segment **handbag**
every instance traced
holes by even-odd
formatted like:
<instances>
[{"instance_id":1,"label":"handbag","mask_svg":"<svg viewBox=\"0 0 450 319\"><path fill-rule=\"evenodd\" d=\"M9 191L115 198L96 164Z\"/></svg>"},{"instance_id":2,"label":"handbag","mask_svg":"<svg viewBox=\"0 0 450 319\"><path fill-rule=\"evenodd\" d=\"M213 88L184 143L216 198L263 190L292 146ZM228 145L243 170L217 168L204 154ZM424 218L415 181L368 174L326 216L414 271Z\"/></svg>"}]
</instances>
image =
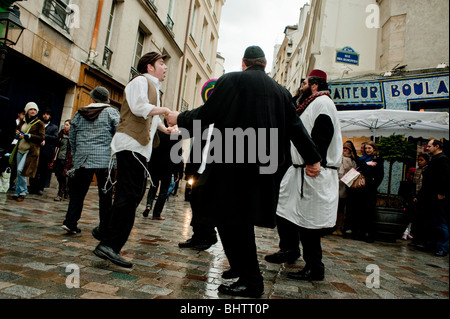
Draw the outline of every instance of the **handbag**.
<instances>
[{"instance_id":1,"label":"handbag","mask_svg":"<svg viewBox=\"0 0 450 319\"><path fill-rule=\"evenodd\" d=\"M54 156L51 162L48 163L48 171L51 172L53 171L55 162L56 159L59 151L59 150L58 146L55 150Z\"/></svg>"},{"instance_id":2,"label":"handbag","mask_svg":"<svg viewBox=\"0 0 450 319\"><path fill-rule=\"evenodd\" d=\"M4 172L0 174L0 193L7 193L10 187L10 184L11 168L9 167L8 166Z\"/></svg>"},{"instance_id":3,"label":"handbag","mask_svg":"<svg viewBox=\"0 0 450 319\"><path fill-rule=\"evenodd\" d=\"M365 178L363 174L359 174L357 178L355 179L350 187L352 189L360 189L365 187L366 186L366 182Z\"/></svg>"}]
</instances>

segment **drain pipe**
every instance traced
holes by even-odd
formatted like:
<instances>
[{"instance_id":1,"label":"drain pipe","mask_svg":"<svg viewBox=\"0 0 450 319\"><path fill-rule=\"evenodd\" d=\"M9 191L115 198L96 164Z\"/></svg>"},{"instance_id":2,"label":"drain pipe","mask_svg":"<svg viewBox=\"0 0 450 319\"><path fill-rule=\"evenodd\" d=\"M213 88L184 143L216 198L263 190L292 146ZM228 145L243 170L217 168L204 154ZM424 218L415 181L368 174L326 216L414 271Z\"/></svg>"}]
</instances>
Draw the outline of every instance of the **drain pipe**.
<instances>
[{"instance_id":1,"label":"drain pipe","mask_svg":"<svg viewBox=\"0 0 450 319\"><path fill-rule=\"evenodd\" d=\"M104 0L99 0L94 30L90 49L88 57L88 64L94 64L94 59L98 56L98 52L96 50L98 36L99 28Z\"/></svg>"}]
</instances>

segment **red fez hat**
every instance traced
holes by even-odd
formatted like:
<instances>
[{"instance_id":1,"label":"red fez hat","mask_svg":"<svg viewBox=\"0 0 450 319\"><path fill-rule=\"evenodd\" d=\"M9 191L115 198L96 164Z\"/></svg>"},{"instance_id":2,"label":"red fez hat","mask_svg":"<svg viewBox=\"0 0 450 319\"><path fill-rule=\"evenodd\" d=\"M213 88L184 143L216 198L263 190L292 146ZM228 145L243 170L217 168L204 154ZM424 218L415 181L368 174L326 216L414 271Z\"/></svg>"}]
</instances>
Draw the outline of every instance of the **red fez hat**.
<instances>
[{"instance_id":1,"label":"red fez hat","mask_svg":"<svg viewBox=\"0 0 450 319\"><path fill-rule=\"evenodd\" d=\"M324 71L317 69L312 70L311 73L307 76L314 76L322 78L326 81L327 81L327 75Z\"/></svg>"}]
</instances>

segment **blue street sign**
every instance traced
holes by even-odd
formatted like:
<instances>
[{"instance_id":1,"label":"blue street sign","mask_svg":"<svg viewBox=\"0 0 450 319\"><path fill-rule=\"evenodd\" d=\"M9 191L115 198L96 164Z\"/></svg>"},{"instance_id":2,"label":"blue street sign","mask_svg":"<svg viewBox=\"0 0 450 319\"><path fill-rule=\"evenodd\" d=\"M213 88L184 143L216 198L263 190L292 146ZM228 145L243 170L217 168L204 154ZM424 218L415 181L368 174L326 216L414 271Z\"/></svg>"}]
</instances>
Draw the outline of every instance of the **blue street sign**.
<instances>
[{"instance_id":1,"label":"blue street sign","mask_svg":"<svg viewBox=\"0 0 450 319\"><path fill-rule=\"evenodd\" d=\"M359 65L359 54L354 51L351 47L345 47L341 50L337 50L336 58L336 62L338 62L348 64Z\"/></svg>"}]
</instances>

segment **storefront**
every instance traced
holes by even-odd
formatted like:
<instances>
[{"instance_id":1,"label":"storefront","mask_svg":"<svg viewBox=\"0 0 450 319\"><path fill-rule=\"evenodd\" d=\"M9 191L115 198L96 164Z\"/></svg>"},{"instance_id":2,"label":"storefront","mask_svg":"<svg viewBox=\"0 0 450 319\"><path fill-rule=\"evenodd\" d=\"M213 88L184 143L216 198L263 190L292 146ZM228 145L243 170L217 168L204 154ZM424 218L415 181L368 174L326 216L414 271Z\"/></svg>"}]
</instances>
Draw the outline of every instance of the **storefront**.
<instances>
[{"instance_id":1,"label":"storefront","mask_svg":"<svg viewBox=\"0 0 450 319\"><path fill-rule=\"evenodd\" d=\"M380 77L372 80L351 81L332 81L330 84L331 96L335 103L338 111L368 110L381 109L401 110L406 111L418 111L449 112L449 73L447 70L438 72L418 73L401 76ZM393 193L397 193L400 182L404 177L405 171L405 165L399 163L395 163L394 171L396 176L393 177L392 186ZM367 129L367 136L343 136L343 140L352 140L358 152L360 151L361 143L370 140L378 141L378 138L371 136L371 131ZM411 142L417 145L417 152L420 153L424 151L423 146L427 144L429 138L415 137L410 137L405 135ZM449 140L439 137L444 143L444 152L449 153ZM380 192L385 192L387 188L387 175L380 188Z\"/></svg>"}]
</instances>

